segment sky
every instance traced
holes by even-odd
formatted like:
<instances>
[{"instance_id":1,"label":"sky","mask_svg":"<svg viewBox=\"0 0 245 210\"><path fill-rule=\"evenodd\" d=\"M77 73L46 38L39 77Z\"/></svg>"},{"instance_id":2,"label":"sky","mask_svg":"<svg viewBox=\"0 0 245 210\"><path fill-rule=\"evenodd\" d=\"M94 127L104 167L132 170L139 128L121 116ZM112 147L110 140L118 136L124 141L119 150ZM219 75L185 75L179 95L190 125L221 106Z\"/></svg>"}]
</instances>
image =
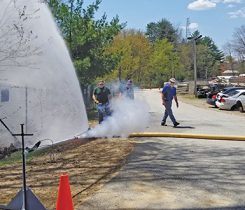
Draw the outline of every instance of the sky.
<instances>
[{"instance_id":1,"label":"sky","mask_svg":"<svg viewBox=\"0 0 245 210\"><path fill-rule=\"evenodd\" d=\"M109 21L118 14L120 22L121 23L127 22L126 29L134 29L143 31L146 31L146 25L152 22L156 23L164 19L166 19L171 22L174 27L180 27L183 31L183 36L186 37L186 26L188 22L190 34L196 30L197 30L204 36L209 36L222 51L226 43L232 40L232 36L237 28L238 28L245 24L245 0L102 0L98 10L95 15L95 19L100 18L105 13L107 16L107 21ZM84 6L93 2L96 0L84 0Z\"/></svg>"}]
</instances>

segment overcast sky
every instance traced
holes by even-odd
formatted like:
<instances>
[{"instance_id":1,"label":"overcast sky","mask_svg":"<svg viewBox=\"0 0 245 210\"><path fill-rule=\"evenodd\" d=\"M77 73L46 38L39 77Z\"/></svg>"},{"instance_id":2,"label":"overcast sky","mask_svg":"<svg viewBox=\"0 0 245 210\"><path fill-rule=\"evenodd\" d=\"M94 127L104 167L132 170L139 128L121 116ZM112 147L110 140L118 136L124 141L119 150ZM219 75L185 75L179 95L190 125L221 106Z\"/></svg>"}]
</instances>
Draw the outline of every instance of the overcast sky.
<instances>
[{"instance_id":1,"label":"overcast sky","mask_svg":"<svg viewBox=\"0 0 245 210\"><path fill-rule=\"evenodd\" d=\"M187 18L189 18L189 27L190 33L198 29L203 36L208 36L213 39L217 46L221 49L227 41L230 41L236 28L240 27L245 24L245 0L103 0L96 14L95 18L100 18L106 12L108 21L117 15L119 16L120 22L127 22L127 28L139 29L145 32L146 28L146 25L151 22L157 22L164 18L170 21L174 26L183 28L183 35L187 34L185 31L187 22ZM84 0L85 7L89 3L96 1L94 0Z\"/></svg>"}]
</instances>

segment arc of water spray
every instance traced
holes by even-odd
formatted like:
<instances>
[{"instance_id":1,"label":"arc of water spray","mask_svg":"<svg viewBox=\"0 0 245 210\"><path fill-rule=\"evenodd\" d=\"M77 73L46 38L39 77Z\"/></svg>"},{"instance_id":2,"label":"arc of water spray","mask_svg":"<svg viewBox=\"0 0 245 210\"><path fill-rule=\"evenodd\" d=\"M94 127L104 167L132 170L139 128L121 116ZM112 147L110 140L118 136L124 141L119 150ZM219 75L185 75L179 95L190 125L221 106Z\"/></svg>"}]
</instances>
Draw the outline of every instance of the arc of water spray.
<instances>
[{"instance_id":1,"label":"arc of water spray","mask_svg":"<svg viewBox=\"0 0 245 210\"><path fill-rule=\"evenodd\" d=\"M1 118L0 121L2 124L8 131L13 137L15 140L15 141L19 143L19 141L16 136L13 135L13 133L9 128L4 122Z\"/></svg>"},{"instance_id":2,"label":"arc of water spray","mask_svg":"<svg viewBox=\"0 0 245 210\"><path fill-rule=\"evenodd\" d=\"M1 107L2 111L6 112L9 117L8 122L11 126L11 130L1 122L5 128L4 131L8 134L17 129L17 122L25 123L28 128L34 135L38 139L50 138L56 143L73 138L76 133L82 133L88 129L88 123L86 110L79 83L73 63L66 45L49 8L45 1L41 0L17 0L13 1L5 0L1 0L1 5L0 14L2 26L0 32L0 42L7 53L14 52L13 59L5 59L5 54L0 54L0 57L4 59L0 65L0 78L1 85L9 89L11 96L11 101L5 102L6 106ZM0 144L8 144L8 139L0 135ZM13 113L18 103L23 109L18 109ZM33 144L35 139L31 139L27 144Z\"/></svg>"}]
</instances>

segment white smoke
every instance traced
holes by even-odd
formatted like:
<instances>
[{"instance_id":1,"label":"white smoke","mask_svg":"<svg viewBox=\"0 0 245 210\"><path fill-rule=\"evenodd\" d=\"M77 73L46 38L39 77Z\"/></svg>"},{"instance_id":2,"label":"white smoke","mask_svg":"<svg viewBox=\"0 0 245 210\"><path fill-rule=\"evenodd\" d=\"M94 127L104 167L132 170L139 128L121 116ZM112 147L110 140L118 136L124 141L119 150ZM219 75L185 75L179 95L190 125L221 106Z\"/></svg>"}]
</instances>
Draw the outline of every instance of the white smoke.
<instances>
[{"instance_id":1,"label":"white smoke","mask_svg":"<svg viewBox=\"0 0 245 210\"><path fill-rule=\"evenodd\" d=\"M116 137L128 137L130 133L144 131L147 126L149 122L149 107L147 103L142 100L136 98L133 100L123 96L112 99L111 103L112 115L108 117L100 124L99 124L94 128L90 130L84 135L81 137L109 137L107 138Z\"/></svg>"}]
</instances>

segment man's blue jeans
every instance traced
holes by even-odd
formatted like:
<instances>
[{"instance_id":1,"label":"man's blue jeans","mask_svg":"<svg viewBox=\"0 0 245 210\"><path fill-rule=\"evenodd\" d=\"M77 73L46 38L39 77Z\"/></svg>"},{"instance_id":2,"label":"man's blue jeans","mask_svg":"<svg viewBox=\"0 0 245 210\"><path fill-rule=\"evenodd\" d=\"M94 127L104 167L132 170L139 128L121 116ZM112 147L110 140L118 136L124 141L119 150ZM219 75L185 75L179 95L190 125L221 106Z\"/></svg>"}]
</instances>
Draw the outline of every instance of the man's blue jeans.
<instances>
[{"instance_id":1,"label":"man's blue jeans","mask_svg":"<svg viewBox=\"0 0 245 210\"><path fill-rule=\"evenodd\" d=\"M171 106L172 108L172 100L170 101L165 101L165 112L163 117L162 122L166 122L168 115L173 123L174 124L176 124L176 120L173 114L172 110Z\"/></svg>"},{"instance_id":2,"label":"man's blue jeans","mask_svg":"<svg viewBox=\"0 0 245 210\"><path fill-rule=\"evenodd\" d=\"M109 103L104 103L106 104L99 103L97 106L99 121L99 125L106 117L111 115L111 111L110 108Z\"/></svg>"}]
</instances>

